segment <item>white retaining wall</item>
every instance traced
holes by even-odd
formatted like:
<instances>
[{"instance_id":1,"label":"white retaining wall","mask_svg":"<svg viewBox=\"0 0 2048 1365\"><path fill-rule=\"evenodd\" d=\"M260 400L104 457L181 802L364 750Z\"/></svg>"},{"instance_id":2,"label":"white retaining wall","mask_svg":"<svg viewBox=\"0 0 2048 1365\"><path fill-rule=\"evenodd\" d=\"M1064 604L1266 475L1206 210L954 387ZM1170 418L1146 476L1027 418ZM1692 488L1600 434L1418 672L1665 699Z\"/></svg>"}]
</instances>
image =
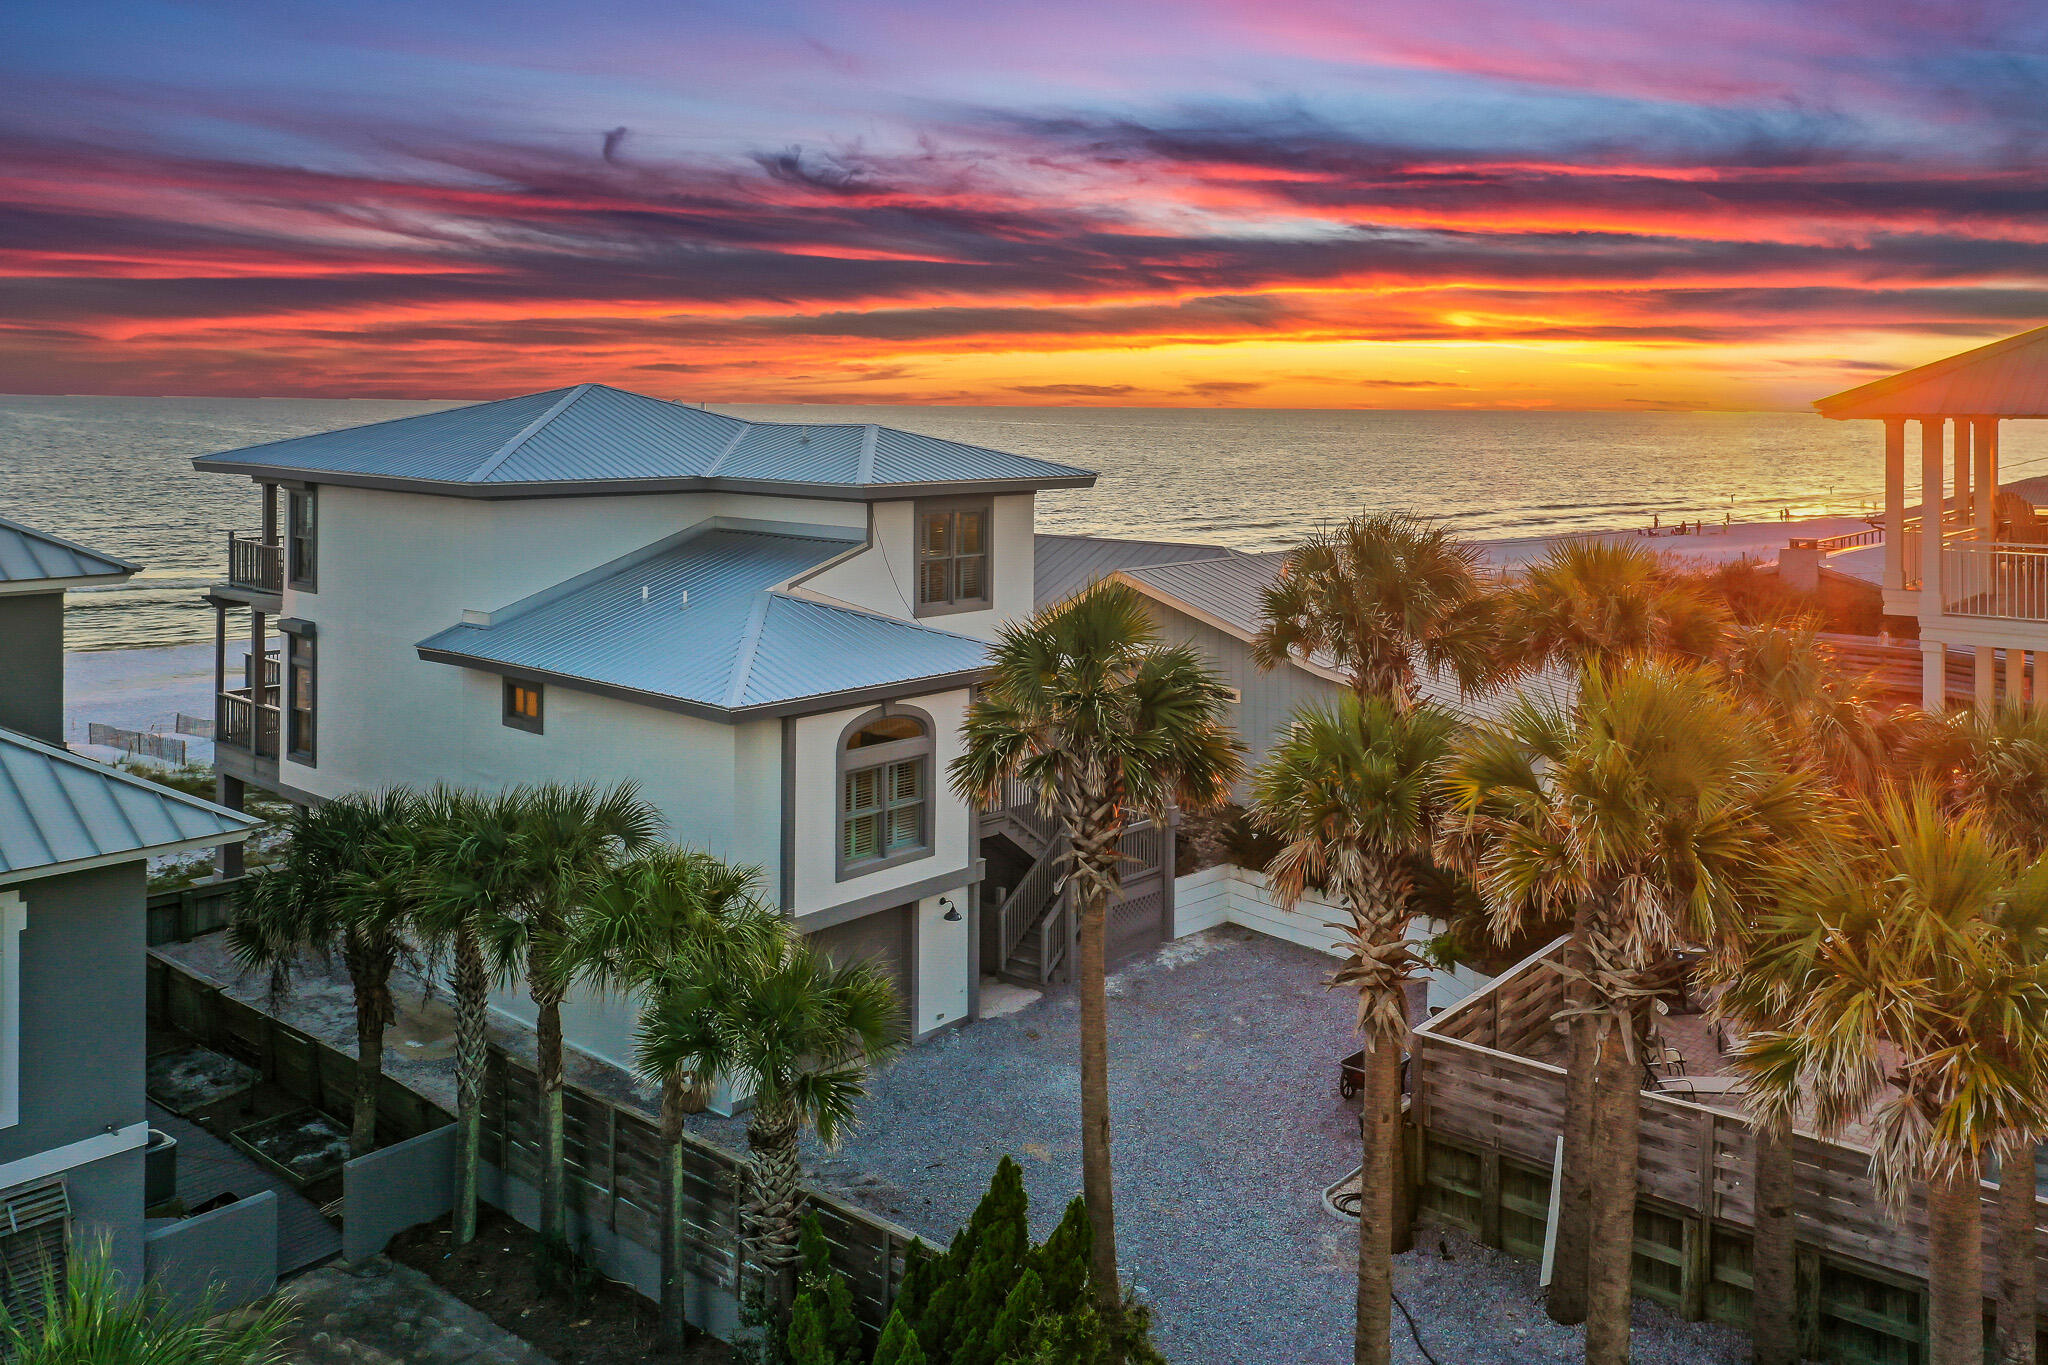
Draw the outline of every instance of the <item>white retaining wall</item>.
<instances>
[{"instance_id":1,"label":"white retaining wall","mask_svg":"<svg viewBox=\"0 0 2048 1365\"><path fill-rule=\"evenodd\" d=\"M1348 913L1340 906L1312 897L1303 898L1292 910L1282 910L1276 903L1263 873L1221 864L1175 879L1174 937L1180 937L1229 923L1336 957L1346 956L1342 931L1330 926L1348 922ZM1428 1007L1433 1011L1453 1005L1492 980L1464 966L1429 973ZM1440 931L1438 923L1418 918L1411 927L1411 939L1420 942Z\"/></svg>"}]
</instances>

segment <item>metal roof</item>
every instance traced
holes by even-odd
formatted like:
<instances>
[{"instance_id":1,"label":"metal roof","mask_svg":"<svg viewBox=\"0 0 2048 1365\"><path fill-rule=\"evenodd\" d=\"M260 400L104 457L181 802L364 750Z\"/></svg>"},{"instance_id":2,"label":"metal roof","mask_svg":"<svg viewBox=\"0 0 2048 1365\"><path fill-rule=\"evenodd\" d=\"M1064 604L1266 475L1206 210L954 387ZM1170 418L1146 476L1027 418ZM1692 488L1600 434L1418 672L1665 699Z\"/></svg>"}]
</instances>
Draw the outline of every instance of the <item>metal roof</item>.
<instances>
[{"instance_id":1,"label":"metal roof","mask_svg":"<svg viewBox=\"0 0 2048 1365\"><path fill-rule=\"evenodd\" d=\"M264 444L194 459L195 469L490 498L561 495L565 492L762 491L859 498L902 497L930 491L1016 491L1093 485L1093 471L872 425L757 423L598 384L583 385Z\"/></svg>"},{"instance_id":2,"label":"metal roof","mask_svg":"<svg viewBox=\"0 0 2048 1365\"><path fill-rule=\"evenodd\" d=\"M1121 569L1117 576L1152 598L1249 643L1264 626L1263 593L1278 578L1287 561L1287 551L1252 554L1236 553L1223 557ZM1453 676L1426 667L1417 669L1417 683L1422 695L1451 711L1477 719L1493 719L1501 714L1519 691L1556 701L1569 700L1574 690L1566 671L1548 668L1502 692L1485 696L1466 695ZM1293 660L1294 665L1340 685L1346 682L1334 659L1320 652L1307 661Z\"/></svg>"},{"instance_id":3,"label":"metal roof","mask_svg":"<svg viewBox=\"0 0 2048 1365\"><path fill-rule=\"evenodd\" d=\"M1840 419L1896 417L2048 417L2048 327L2043 327L1883 378L1816 401L1813 406L1824 416Z\"/></svg>"},{"instance_id":4,"label":"metal roof","mask_svg":"<svg viewBox=\"0 0 2048 1365\"><path fill-rule=\"evenodd\" d=\"M459 624L418 643L423 659L555 680L563 684L719 718L796 710L812 699L976 677L985 666L987 643L913 623L789 595L777 589L861 542L792 533L713 527L673 538L490 614L489 624Z\"/></svg>"},{"instance_id":5,"label":"metal roof","mask_svg":"<svg viewBox=\"0 0 2048 1365\"><path fill-rule=\"evenodd\" d=\"M97 552L75 543L0 516L0 592L12 590L50 590L71 580L125 578L140 570L139 565Z\"/></svg>"},{"instance_id":6,"label":"metal roof","mask_svg":"<svg viewBox=\"0 0 2048 1365\"><path fill-rule=\"evenodd\" d=\"M201 848L240 840L261 822L252 818L102 765L12 731L0 730L0 885L176 851Z\"/></svg>"},{"instance_id":7,"label":"metal roof","mask_svg":"<svg viewBox=\"0 0 2048 1365\"><path fill-rule=\"evenodd\" d=\"M1035 604L1041 607L1076 594L1101 578L1124 568L1226 557L1240 553L1226 547L1185 542L1169 542L1074 535L1038 534L1035 539Z\"/></svg>"}]
</instances>

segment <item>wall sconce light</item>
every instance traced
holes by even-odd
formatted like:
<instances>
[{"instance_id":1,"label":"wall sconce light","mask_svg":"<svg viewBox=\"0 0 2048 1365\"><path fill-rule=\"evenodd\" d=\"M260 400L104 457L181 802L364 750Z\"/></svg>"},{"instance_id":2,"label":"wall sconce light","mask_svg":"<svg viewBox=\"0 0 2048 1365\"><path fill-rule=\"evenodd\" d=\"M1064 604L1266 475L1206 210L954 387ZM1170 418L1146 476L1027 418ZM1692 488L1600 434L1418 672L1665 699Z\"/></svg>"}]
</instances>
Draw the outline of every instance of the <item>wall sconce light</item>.
<instances>
[{"instance_id":1,"label":"wall sconce light","mask_svg":"<svg viewBox=\"0 0 2048 1365\"><path fill-rule=\"evenodd\" d=\"M947 922L960 922L963 918L960 912L951 899L946 897L941 897L939 903L947 909L942 918Z\"/></svg>"}]
</instances>

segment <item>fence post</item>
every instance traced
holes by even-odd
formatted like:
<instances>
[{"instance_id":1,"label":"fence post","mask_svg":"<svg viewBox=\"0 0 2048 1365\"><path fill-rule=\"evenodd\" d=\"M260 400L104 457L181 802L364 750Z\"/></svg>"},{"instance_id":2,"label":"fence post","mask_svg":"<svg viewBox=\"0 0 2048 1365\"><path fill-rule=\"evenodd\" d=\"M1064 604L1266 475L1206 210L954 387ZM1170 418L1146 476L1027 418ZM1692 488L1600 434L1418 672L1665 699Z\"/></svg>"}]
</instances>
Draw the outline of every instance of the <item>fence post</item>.
<instances>
[{"instance_id":1,"label":"fence post","mask_svg":"<svg viewBox=\"0 0 2048 1365\"><path fill-rule=\"evenodd\" d=\"M1796 1319L1799 1355L1802 1359L1819 1358L1822 1353L1821 1328L1821 1259L1817 1250L1801 1245L1795 1251L1797 1312Z\"/></svg>"},{"instance_id":2,"label":"fence post","mask_svg":"<svg viewBox=\"0 0 2048 1365\"><path fill-rule=\"evenodd\" d=\"M1501 1221L1502 1213L1501 1200L1502 1172L1500 1151L1496 1148L1480 1151L1479 1156L1480 1202L1479 1217L1480 1239L1486 1246L1502 1248Z\"/></svg>"},{"instance_id":3,"label":"fence post","mask_svg":"<svg viewBox=\"0 0 2048 1365\"><path fill-rule=\"evenodd\" d=\"M1710 1235L1710 1219L1702 1216L1683 1220L1682 1224L1680 1306L1680 1315L1687 1320L1700 1321L1707 1317L1707 1289L1711 1276Z\"/></svg>"}]
</instances>

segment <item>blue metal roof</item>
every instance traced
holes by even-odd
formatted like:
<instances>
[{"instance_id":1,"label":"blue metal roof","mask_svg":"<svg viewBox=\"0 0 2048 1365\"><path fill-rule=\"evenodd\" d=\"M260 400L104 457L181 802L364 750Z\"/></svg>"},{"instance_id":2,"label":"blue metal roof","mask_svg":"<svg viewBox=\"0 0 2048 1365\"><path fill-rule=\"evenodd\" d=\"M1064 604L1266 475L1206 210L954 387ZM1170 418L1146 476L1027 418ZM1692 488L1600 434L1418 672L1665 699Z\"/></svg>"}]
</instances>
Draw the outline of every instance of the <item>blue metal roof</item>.
<instances>
[{"instance_id":1,"label":"blue metal roof","mask_svg":"<svg viewBox=\"0 0 2048 1365\"><path fill-rule=\"evenodd\" d=\"M257 820L99 764L12 731L0 730L0 885L185 848L198 848L239 840L259 824Z\"/></svg>"},{"instance_id":2,"label":"blue metal roof","mask_svg":"<svg viewBox=\"0 0 2048 1365\"><path fill-rule=\"evenodd\" d=\"M418 643L423 658L499 672L531 675L718 717L764 709L793 709L803 701L976 673L985 665L986 643L908 622L790 596L775 589L860 543L799 534L713 527L642 551L490 614L490 624L459 624Z\"/></svg>"},{"instance_id":3,"label":"blue metal roof","mask_svg":"<svg viewBox=\"0 0 2048 1365\"><path fill-rule=\"evenodd\" d=\"M623 492L713 489L816 492L828 496L872 497L944 489L1022 490L1091 486L1096 475L1080 468L869 425L756 423L596 384L584 385L280 441L198 458L193 467L203 472L252 473L482 497L539 496L567 484Z\"/></svg>"},{"instance_id":4,"label":"blue metal roof","mask_svg":"<svg viewBox=\"0 0 2048 1365\"><path fill-rule=\"evenodd\" d=\"M97 552L73 542L29 527L0 516L0 585L45 585L54 581L93 578L124 578L138 571L141 566Z\"/></svg>"}]
</instances>

